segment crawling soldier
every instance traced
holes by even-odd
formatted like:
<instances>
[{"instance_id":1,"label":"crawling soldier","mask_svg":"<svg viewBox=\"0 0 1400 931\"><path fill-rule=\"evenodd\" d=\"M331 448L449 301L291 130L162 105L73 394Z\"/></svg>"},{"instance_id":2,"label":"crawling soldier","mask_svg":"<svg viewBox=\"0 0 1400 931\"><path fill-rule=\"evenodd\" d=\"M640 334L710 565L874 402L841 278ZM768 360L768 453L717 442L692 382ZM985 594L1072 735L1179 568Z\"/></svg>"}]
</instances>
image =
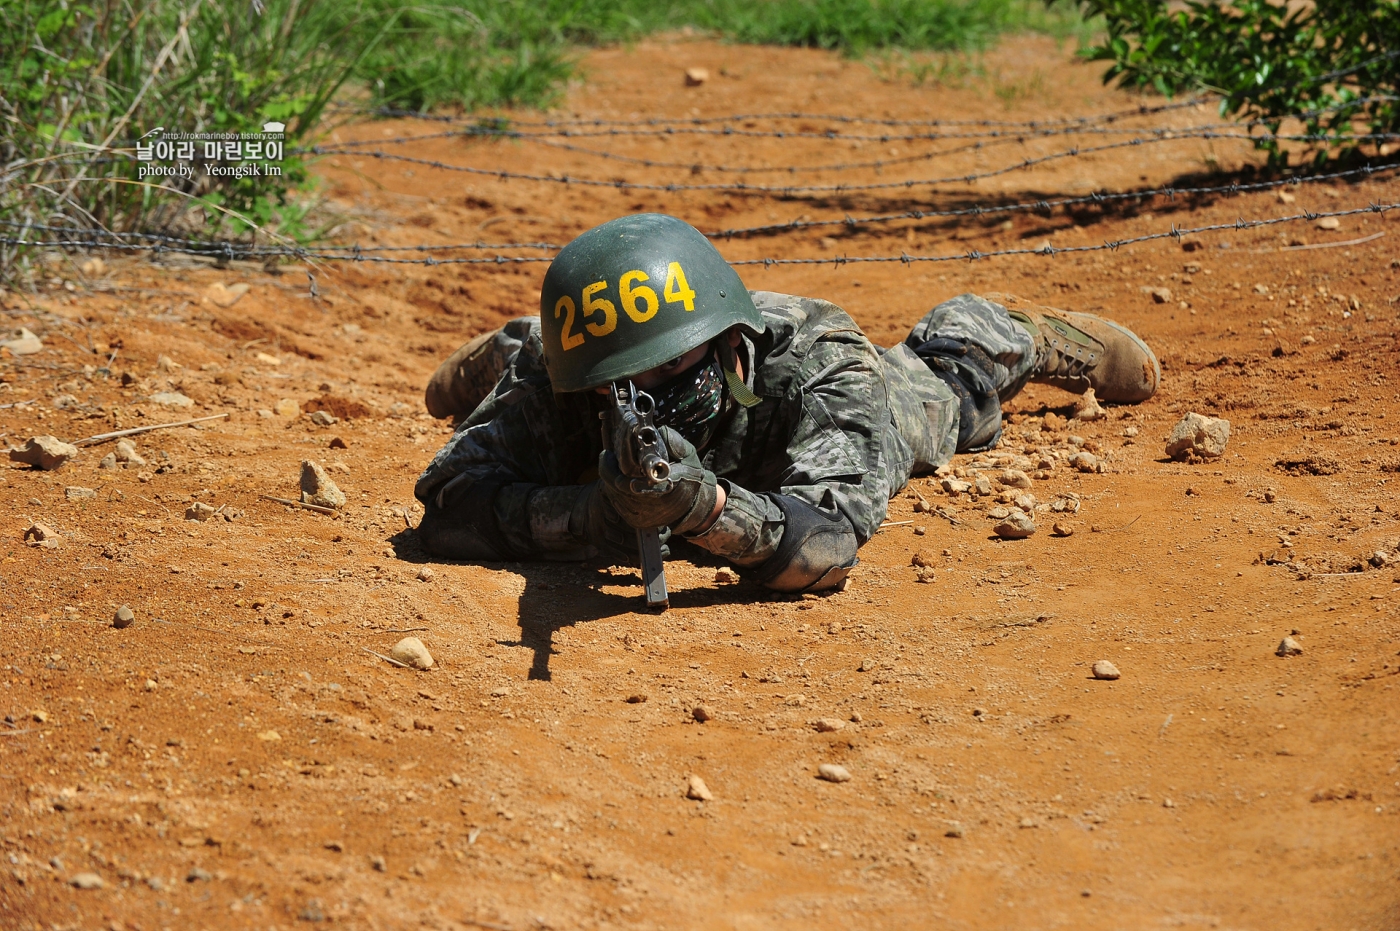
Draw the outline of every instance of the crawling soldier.
<instances>
[{"instance_id":1,"label":"crawling soldier","mask_svg":"<svg viewBox=\"0 0 1400 931\"><path fill-rule=\"evenodd\" d=\"M435 374L427 389L427 409L437 417L465 418L416 483L415 494L427 509L418 533L430 554L460 560L587 560L636 565L636 528L661 528L742 568L744 575L783 593L838 588L910 476L929 473L956 453L988 449L1001 439L1001 405L1030 380L1081 393L1091 387L1104 401L1137 403L1153 395L1161 375L1157 360L1142 339L1102 317L1041 308L1004 295L959 295L929 310L900 346L876 348L842 309L823 300L748 290L703 234L670 215L642 214L618 218L579 235L557 255L543 281L540 317L522 317L461 347ZM653 487L630 480L604 446L599 416L609 402L609 385L629 382L655 399L655 418L672 463L670 479Z\"/></svg>"}]
</instances>

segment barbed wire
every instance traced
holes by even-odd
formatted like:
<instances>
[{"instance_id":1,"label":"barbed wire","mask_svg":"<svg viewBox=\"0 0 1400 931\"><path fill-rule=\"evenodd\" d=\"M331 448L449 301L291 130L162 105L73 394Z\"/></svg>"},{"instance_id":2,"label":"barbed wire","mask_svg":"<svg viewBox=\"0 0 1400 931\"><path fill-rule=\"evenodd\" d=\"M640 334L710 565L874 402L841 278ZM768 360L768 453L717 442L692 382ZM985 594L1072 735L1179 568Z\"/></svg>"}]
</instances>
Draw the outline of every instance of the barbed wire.
<instances>
[{"instance_id":1,"label":"barbed wire","mask_svg":"<svg viewBox=\"0 0 1400 931\"><path fill-rule=\"evenodd\" d=\"M726 184L645 183L618 179L607 181L601 179L543 175L449 164L441 161L373 150L353 153L356 157L398 161L444 170L494 177L503 180L520 180L616 189L620 191L638 190L675 192L686 191L723 191L736 193L769 194L790 197L800 194L840 194L971 182L1030 168L1053 161L1102 152L1188 138L1265 140L1270 139L1288 140L1321 137L1304 134L1270 134L1266 136L1215 133L1211 132L1187 136L1140 138L1097 146L1079 147L1034 158L1026 158L1014 165L940 178L852 184L812 185L767 185L738 183ZM1400 132L1350 135L1349 140L1358 142L1400 138ZM311 151L321 155L322 147L316 146Z\"/></svg>"},{"instance_id":2,"label":"barbed wire","mask_svg":"<svg viewBox=\"0 0 1400 931\"><path fill-rule=\"evenodd\" d=\"M1191 227L1172 226L1170 230L1083 246L1054 247L1048 242L1037 248L1007 249L986 251L970 250L957 254L919 256L902 253L898 256L853 256L739 259L726 261L732 266L819 265L825 264L896 263L904 264L978 260L1009 256L1032 255L1048 256L1116 250L1129 245L1225 230L1247 230L1303 221L1311 222L1330 217L1338 218L1368 213L1382 214L1400 207L1400 203L1373 203L1367 206L1334 211L1307 211L1282 217L1247 220L1241 217L1233 222ZM398 265L500 265L551 262L552 256L497 256L489 258L466 258L462 257L409 259L340 251L333 252L285 247L234 247L230 244L221 244L228 248L202 249L191 247L172 248L162 244L123 243L96 239L80 240L33 241L0 236L0 245L48 248L80 248L161 253L172 252L218 257L232 250L235 258L280 256L305 260L312 259Z\"/></svg>"},{"instance_id":3,"label":"barbed wire","mask_svg":"<svg viewBox=\"0 0 1400 931\"><path fill-rule=\"evenodd\" d=\"M1135 200L1156 196L1185 196L1246 193L1297 185L1359 177L1373 177L1376 173L1397 170L1399 163L1311 175L1300 175L1265 181L1212 186L1170 186L1116 193L1102 192L1087 195L1001 205L979 205L947 210L912 210L874 216L819 220L798 220L707 232L710 238L732 238L736 236L835 226L854 228L861 225L906 220L952 218L1032 211L1046 213L1057 207Z\"/></svg>"}]
</instances>

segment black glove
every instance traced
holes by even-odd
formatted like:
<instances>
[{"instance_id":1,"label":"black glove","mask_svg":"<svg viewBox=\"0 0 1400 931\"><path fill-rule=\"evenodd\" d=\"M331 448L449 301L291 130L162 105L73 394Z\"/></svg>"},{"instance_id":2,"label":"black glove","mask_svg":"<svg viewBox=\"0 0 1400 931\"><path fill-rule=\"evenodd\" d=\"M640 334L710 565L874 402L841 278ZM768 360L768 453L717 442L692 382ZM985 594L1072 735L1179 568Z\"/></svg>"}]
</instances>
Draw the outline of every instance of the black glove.
<instances>
[{"instance_id":1,"label":"black glove","mask_svg":"<svg viewBox=\"0 0 1400 931\"><path fill-rule=\"evenodd\" d=\"M604 494L601 482L595 482L583 487L575 503L569 522L569 531L590 554L616 560L618 564L637 564L639 557L636 529L625 522ZM663 559L669 556L669 548L665 545L670 535L669 528L659 527Z\"/></svg>"},{"instance_id":2,"label":"black glove","mask_svg":"<svg viewBox=\"0 0 1400 931\"><path fill-rule=\"evenodd\" d=\"M675 430L664 426L658 428L670 462L670 478L653 486L645 480L624 474L613 451L604 452L599 459L599 483L607 499L625 522L635 528L652 528L669 527L673 533L685 533L701 527L714 510L718 495L716 476L703 467L694 447Z\"/></svg>"}]
</instances>

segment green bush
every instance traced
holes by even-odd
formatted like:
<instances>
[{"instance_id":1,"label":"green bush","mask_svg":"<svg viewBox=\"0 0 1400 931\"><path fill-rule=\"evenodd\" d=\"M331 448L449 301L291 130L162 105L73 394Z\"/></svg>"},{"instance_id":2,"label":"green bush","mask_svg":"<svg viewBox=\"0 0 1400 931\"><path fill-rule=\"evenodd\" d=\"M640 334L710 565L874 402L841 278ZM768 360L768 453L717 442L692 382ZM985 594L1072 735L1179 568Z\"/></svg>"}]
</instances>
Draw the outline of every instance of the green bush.
<instances>
[{"instance_id":1,"label":"green bush","mask_svg":"<svg viewBox=\"0 0 1400 931\"><path fill-rule=\"evenodd\" d=\"M1316 0L1307 4L1272 3L1267 0L1237 0L1231 3L1193 1L1169 5L1166 0L1074 0L1086 15L1103 17L1108 39L1086 52L1091 59L1112 62L1104 78L1132 88L1153 89L1167 96L1208 90L1221 94L1221 112L1260 119L1275 133L1288 117L1302 117L1309 133L1329 137L1315 148L1317 161L1356 149L1356 144L1339 137L1354 133L1397 133L1400 126L1400 0ZM1287 153L1272 139L1258 143L1269 152L1271 164L1286 164Z\"/></svg>"}]
</instances>

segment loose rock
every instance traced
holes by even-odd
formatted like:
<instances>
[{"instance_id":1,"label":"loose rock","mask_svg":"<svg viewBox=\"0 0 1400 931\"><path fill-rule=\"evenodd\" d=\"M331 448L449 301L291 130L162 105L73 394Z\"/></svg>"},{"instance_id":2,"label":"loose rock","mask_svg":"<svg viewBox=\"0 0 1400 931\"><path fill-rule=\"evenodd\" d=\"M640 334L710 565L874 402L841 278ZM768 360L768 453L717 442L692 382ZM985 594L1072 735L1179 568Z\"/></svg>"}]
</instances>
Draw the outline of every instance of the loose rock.
<instances>
[{"instance_id":1,"label":"loose rock","mask_svg":"<svg viewBox=\"0 0 1400 931\"><path fill-rule=\"evenodd\" d=\"M1106 415L1098 403L1093 389L1089 388L1074 404L1075 418L1081 421L1094 421L1103 419Z\"/></svg>"},{"instance_id":2,"label":"loose rock","mask_svg":"<svg viewBox=\"0 0 1400 931\"><path fill-rule=\"evenodd\" d=\"M118 461L129 465L140 466L146 465L147 461L139 455L131 441L123 439L117 442L115 450L115 457Z\"/></svg>"},{"instance_id":3,"label":"loose rock","mask_svg":"<svg viewBox=\"0 0 1400 931\"><path fill-rule=\"evenodd\" d=\"M828 718L817 719L812 725L817 732L824 733L839 731L846 726L846 722L836 718Z\"/></svg>"},{"instance_id":4,"label":"loose rock","mask_svg":"<svg viewBox=\"0 0 1400 931\"><path fill-rule=\"evenodd\" d=\"M911 560L911 565L915 567L932 567L937 564L938 558L932 550L920 550L914 554Z\"/></svg>"},{"instance_id":5,"label":"loose rock","mask_svg":"<svg viewBox=\"0 0 1400 931\"><path fill-rule=\"evenodd\" d=\"M714 713L707 705L701 704L694 707L691 713L694 720L699 723L706 723L714 718Z\"/></svg>"},{"instance_id":6,"label":"loose rock","mask_svg":"<svg viewBox=\"0 0 1400 931\"><path fill-rule=\"evenodd\" d=\"M950 838L964 838L964 827L958 822L948 822L948 825L943 836Z\"/></svg>"},{"instance_id":7,"label":"loose rock","mask_svg":"<svg viewBox=\"0 0 1400 931\"><path fill-rule=\"evenodd\" d=\"M337 423L339 419L326 411L322 410L318 410L311 413L309 417L312 423L321 426L329 426Z\"/></svg>"},{"instance_id":8,"label":"loose rock","mask_svg":"<svg viewBox=\"0 0 1400 931\"><path fill-rule=\"evenodd\" d=\"M959 494L969 492L972 488L972 484L968 482L953 478L943 478L940 483L943 490L950 494Z\"/></svg>"},{"instance_id":9,"label":"loose rock","mask_svg":"<svg viewBox=\"0 0 1400 931\"><path fill-rule=\"evenodd\" d=\"M37 467L42 470L55 470L78 454L78 448L50 435L33 436L23 447L9 449L10 460Z\"/></svg>"},{"instance_id":10,"label":"loose rock","mask_svg":"<svg viewBox=\"0 0 1400 931\"><path fill-rule=\"evenodd\" d=\"M346 503L346 497L318 463L308 460L303 460L300 480L301 500L305 503L336 509L342 508Z\"/></svg>"},{"instance_id":11,"label":"loose rock","mask_svg":"<svg viewBox=\"0 0 1400 931\"><path fill-rule=\"evenodd\" d=\"M935 581L936 575L936 571L931 567L917 567L915 576L916 582L926 584L931 584Z\"/></svg>"},{"instance_id":12,"label":"loose rock","mask_svg":"<svg viewBox=\"0 0 1400 931\"><path fill-rule=\"evenodd\" d=\"M693 67L685 69L685 82L686 86L699 86L709 80L710 75L708 69L701 67Z\"/></svg>"},{"instance_id":13,"label":"loose rock","mask_svg":"<svg viewBox=\"0 0 1400 931\"><path fill-rule=\"evenodd\" d=\"M1166 454L1173 459L1185 459L1193 455L1205 458L1217 458L1224 453L1230 434L1230 421L1189 412L1176 424L1167 440Z\"/></svg>"},{"instance_id":14,"label":"loose rock","mask_svg":"<svg viewBox=\"0 0 1400 931\"><path fill-rule=\"evenodd\" d=\"M47 525L36 522L30 525L24 532L23 539L26 545L54 549L60 545L60 536L57 531Z\"/></svg>"},{"instance_id":15,"label":"loose rock","mask_svg":"<svg viewBox=\"0 0 1400 931\"><path fill-rule=\"evenodd\" d=\"M717 584L731 584L739 582L738 574L732 569L728 567L721 567L716 570L714 580Z\"/></svg>"},{"instance_id":16,"label":"loose rock","mask_svg":"<svg viewBox=\"0 0 1400 931\"><path fill-rule=\"evenodd\" d=\"M274 406L274 410L277 416L279 416L291 419L299 416L301 412L300 406L294 399L284 398L278 401Z\"/></svg>"},{"instance_id":17,"label":"loose rock","mask_svg":"<svg viewBox=\"0 0 1400 931\"><path fill-rule=\"evenodd\" d=\"M862 660L857 669L858 672L866 672L874 670L876 667L875 661L871 659L867 658Z\"/></svg>"},{"instance_id":18,"label":"loose rock","mask_svg":"<svg viewBox=\"0 0 1400 931\"><path fill-rule=\"evenodd\" d=\"M842 783L850 781L852 777L849 771L845 768L837 764L824 763L819 765L818 770L818 778L835 783Z\"/></svg>"},{"instance_id":19,"label":"loose rock","mask_svg":"<svg viewBox=\"0 0 1400 931\"><path fill-rule=\"evenodd\" d=\"M0 347L9 350L11 354L16 356L32 354L42 351L44 347L40 338L26 328L18 328L11 331L6 339L0 343Z\"/></svg>"},{"instance_id":20,"label":"loose rock","mask_svg":"<svg viewBox=\"0 0 1400 931\"><path fill-rule=\"evenodd\" d=\"M179 392L159 392L150 396L150 401L156 404L169 407L190 408L194 405L194 400Z\"/></svg>"},{"instance_id":21,"label":"loose rock","mask_svg":"<svg viewBox=\"0 0 1400 931\"><path fill-rule=\"evenodd\" d=\"M1004 487L1025 490L1033 487L1033 481L1024 471L1017 469L1005 469L998 477Z\"/></svg>"},{"instance_id":22,"label":"loose rock","mask_svg":"<svg viewBox=\"0 0 1400 931\"><path fill-rule=\"evenodd\" d=\"M112 626L117 629L125 629L133 624L135 618L134 613L130 607L124 604L117 608L113 618Z\"/></svg>"},{"instance_id":23,"label":"loose rock","mask_svg":"<svg viewBox=\"0 0 1400 931\"><path fill-rule=\"evenodd\" d=\"M1169 303L1172 299L1172 292L1167 288L1163 287L1143 286L1141 289L1143 293L1149 294L1154 302L1161 304Z\"/></svg>"},{"instance_id":24,"label":"loose rock","mask_svg":"<svg viewBox=\"0 0 1400 931\"><path fill-rule=\"evenodd\" d=\"M1068 537L1073 535L1074 531L1073 526L1063 522L1055 522L1052 527L1052 535L1059 537Z\"/></svg>"},{"instance_id":25,"label":"loose rock","mask_svg":"<svg viewBox=\"0 0 1400 931\"><path fill-rule=\"evenodd\" d=\"M1276 649L1276 655L1283 657L1302 655L1303 650L1300 644L1290 636L1285 636Z\"/></svg>"},{"instance_id":26,"label":"loose rock","mask_svg":"<svg viewBox=\"0 0 1400 931\"><path fill-rule=\"evenodd\" d=\"M1097 471L1098 463L1098 459L1092 453L1081 451L1071 456L1069 460L1070 464L1078 471L1084 473L1092 473Z\"/></svg>"},{"instance_id":27,"label":"loose rock","mask_svg":"<svg viewBox=\"0 0 1400 931\"><path fill-rule=\"evenodd\" d=\"M1120 678L1121 674L1117 667L1111 661L1105 660L1101 660L1094 663L1092 667L1092 671L1094 678L1104 680L1116 680Z\"/></svg>"},{"instance_id":28,"label":"loose rock","mask_svg":"<svg viewBox=\"0 0 1400 931\"><path fill-rule=\"evenodd\" d=\"M1037 531L1033 519L1023 511L1018 508L1012 510L1008 516L993 527L994 533L1003 538L1010 539L1020 539L1029 537Z\"/></svg>"},{"instance_id":29,"label":"loose rock","mask_svg":"<svg viewBox=\"0 0 1400 931\"><path fill-rule=\"evenodd\" d=\"M114 453L108 453L99 461L98 468L103 470L110 469L115 469L120 466Z\"/></svg>"},{"instance_id":30,"label":"loose rock","mask_svg":"<svg viewBox=\"0 0 1400 931\"><path fill-rule=\"evenodd\" d=\"M993 494L994 490L989 479L985 476L978 475L974 480L973 489L978 496L989 496Z\"/></svg>"},{"instance_id":31,"label":"loose rock","mask_svg":"<svg viewBox=\"0 0 1400 931\"><path fill-rule=\"evenodd\" d=\"M689 776L686 794L687 798L700 801L709 801L713 799L713 795L702 778L693 774Z\"/></svg>"},{"instance_id":32,"label":"loose rock","mask_svg":"<svg viewBox=\"0 0 1400 931\"><path fill-rule=\"evenodd\" d=\"M183 519L188 520L203 522L212 518L218 513L217 509L203 502L195 502L186 509Z\"/></svg>"},{"instance_id":33,"label":"loose rock","mask_svg":"<svg viewBox=\"0 0 1400 931\"><path fill-rule=\"evenodd\" d=\"M76 888L83 890L99 890L105 888L105 882L98 874L90 872L80 872L70 878L69 883Z\"/></svg>"},{"instance_id":34,"label":"loose rock","mask_svg":"<svg viewBox=\"0 0 1400 931\"><path fill-rule=\"evenodd\" d=\"M1322 217L1315 224L1318 229L1327 230L1334 230L1339 229L1341 225L1340 220L1336 217Z\"/></svg>"},{"instance_id":35,"label":"loose rock","mask_svg":"<svg viewBox=\"0 0 1400 931\"><path fill-rule=\"evenodd\" d=\"M417 580L424 582L430 582L435 576L434 570L427 566L420 568L416 575Z\"/></svg>"},{"instance_id":36,"label":"loose rock","mask_svg":"<svg viewBox=\"0 0 1400 931\"><path fill-rule=\"evenodd\" d=\"M392 658L413 668L424 670L431 668L434 664L433 658L421 640L415 637L406 637L399 641L392 649L389 654Z\"/></svg>"},{"instance_id":37,"label":"loose rock","mask_svg":"<svg viewBox=\"0 0 1400 931\"><path fill-rule=\"evenodd\" d=\"M86 499L95 499L97 495L96 490L80 486L67 486L65 489L65 498L70 501Z\"/></svg>"}]
</instances>

